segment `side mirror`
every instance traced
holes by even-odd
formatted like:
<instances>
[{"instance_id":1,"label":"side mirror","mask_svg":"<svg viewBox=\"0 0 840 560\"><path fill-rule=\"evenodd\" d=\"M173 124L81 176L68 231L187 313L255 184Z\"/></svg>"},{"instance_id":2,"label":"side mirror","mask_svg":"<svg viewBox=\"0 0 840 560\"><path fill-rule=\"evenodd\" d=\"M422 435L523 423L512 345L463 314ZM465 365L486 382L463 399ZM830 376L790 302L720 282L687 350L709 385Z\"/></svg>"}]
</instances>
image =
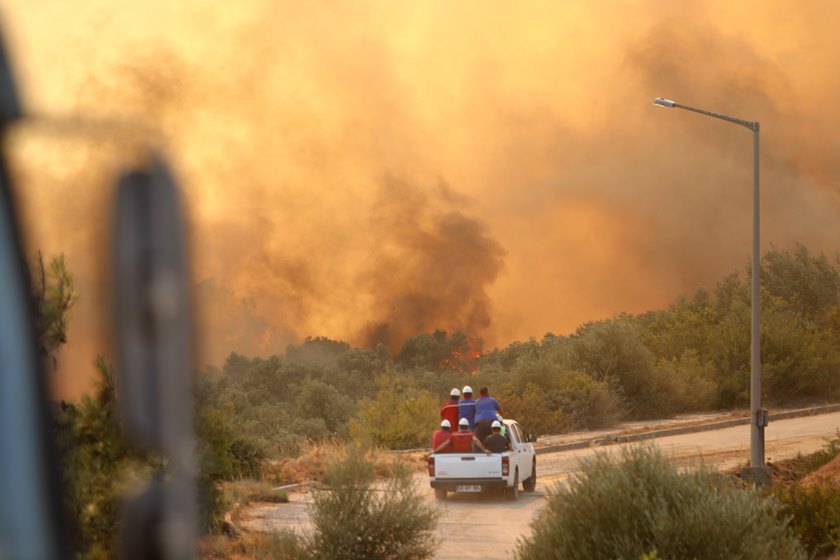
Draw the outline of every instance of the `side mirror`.
<instances>
[{"instance_id":1,"label":"side mirror","mask_svg":"<svg viewBox=\"0 0 840 560\"><path fill-rule=\"evenodd\" d=\"M536 434L528 434L528 438L527 441L533 443L537 442L537 438L538 439Z\"/></svg>"}]
</instances>

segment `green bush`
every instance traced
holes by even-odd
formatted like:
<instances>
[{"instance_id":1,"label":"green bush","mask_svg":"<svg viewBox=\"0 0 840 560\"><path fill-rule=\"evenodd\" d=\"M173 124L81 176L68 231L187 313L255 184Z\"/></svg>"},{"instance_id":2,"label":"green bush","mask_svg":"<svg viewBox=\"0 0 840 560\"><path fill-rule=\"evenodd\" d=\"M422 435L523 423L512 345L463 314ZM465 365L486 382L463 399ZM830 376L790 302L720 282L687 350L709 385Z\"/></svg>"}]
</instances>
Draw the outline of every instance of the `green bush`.
<instances>
[{"instance_id":1,"label":"green bush","mask_svg":"<svg viewBox=\"0 0 840 560\"><path fill-rule=\"evenodd\" d=\"M663 406L663 411L670 413L684 413L690 411L705 411L713 409L717 395L717 387L714 381L714 368L710 363L702 361L694 350L687 350L679 358L659 360L656 365L656 371L659 378L659 382L667 396L668 406Z\"/></svg>"},{"instance_id":2,"label":"green bush","mask_svg":"<svg viewBox=\"0 0 840 560\"><path fill-rule=\"evenodd\" d=\"M375 399L364 401L360 406L357 420L351 422L350 431L355 440L391 449L408 449L426 447L430 445L432 433L439 421L439 401L430 393L418 389L404 379L398 379L393 376L385 376L380 381L380 388Z\"/></svg>"},{"instance_id":3,"label":"green bush","mask_svg":"<svg viewBox=\"0 0 840 560\"><path fill-rule=\"evenodd\" d=\"M61 465L64 504L73 524L71 529L78 558L108 558L114 555L121 505L125 488L130 482L144 478L160 465L160 458L153 454L141 452L129 445L120 432L117 420L117 407L113 368L103 356L97 356L95 364L99 375L93 395L85 395L78 404L64 403L55 410L54 427L55 440L62 460Z\"/></svg>"},{"instance_id":4,"label":"green bush","mask_svg":"<svg viewBox=\"0 0 840 560\"><path fill-rule=\"evenodd\" d=\"M217 486L220 481L258 476L259 466L263 455L253 444L235 435L224 415L212 409L199 406L197 412L198 459L200 467L198 480L201 520L202 529L206 531L218 531L221 525L221 519L227 505L221 492Z\"/></svg>"},{"instance_id":5,"label":"green bush","mask_svg":"<svg viewBox=\"0 0 840 560\"><path fill-rule=\"evenodd\" d=\"M596 429L610 426L621 420L625 412L621 399L610 389L608 383L596 380L583 374L569 371L564 373L557 381L554 389L549 392L549 396L559 409L566 411L570 416L572 429Z\"/></svg>"},{"instance_id":6,"label":"green bush","mask_svg":"<svg viewBox=\"0 0 840 560\"><path fill-rule=\"evenodd\" d=\"M315 495L312 509L313 533L308 542L312 557L321 560L373 560L430 558L436 546L432 533L439 515L435 507L426 502L415 484L411 473L404 468L397 468L393 477L380 484L374 484L374 467L366 453L357 448L350 448L345 457L328 465L326 469L327 489Z\"/></svg>"},{"instance_id":7,"label":"green bush","mask_svg":"<svg viewBox=\"0 0 840 560\"><path fill-rule=\"evenodd\" d=\"M548 434L561 433L570 429L573 422L570 414L560 410L547 399L544 391L535 385L530 385L520 394L503 391L495 396L503 406L505 415L517 420L529 433L542 434Z\"/></svg>"},{"instance_id":8,"label":"green bush","mask_svg":"<svg viewBox=\"0 0 840 560\"><path fill-rule=\"evenodd\" d=\"M628 414L635 419L660 417L671 413L669 395L662 385L655 369L656 361L654 354L643 342L643 330L630 316L621 316L611 320L586 324L578 329L574 336L572 369L585 373L597 381L608 383L613 393L622 397Z\"/></svg>"},{"instance_id":9,"label":"green bush","mask_svg":"<svg viewBox=\"0 0 840 560\"><path fill-rule=\"evenodd\" d=\"M617 460L604 452L583 463L583 471L566 486L556 486L551 493L545 513L533 524L533 534L519 542L516 553L519 560L618 558L704 559L709 558L744 559L800 559L806 556L780 512L780 505L776 500L753 489L734 488L723 479L702 470L680 472L651 445L623 448Z\"/></svg>"},{"instance_id":10,"label":"green bush","mask_svg":"<svg viewBox=\"0 0 840 560\"><path fill-rule=\"evenodd\" d=\"M830 485L820 485L807 487L797 483L786 486L774 486L770 490L784 506L784 515L792 515L791 525L794 532L811 555L822 555L840 550L840 488Z\"/></svg>"}]
</instances>

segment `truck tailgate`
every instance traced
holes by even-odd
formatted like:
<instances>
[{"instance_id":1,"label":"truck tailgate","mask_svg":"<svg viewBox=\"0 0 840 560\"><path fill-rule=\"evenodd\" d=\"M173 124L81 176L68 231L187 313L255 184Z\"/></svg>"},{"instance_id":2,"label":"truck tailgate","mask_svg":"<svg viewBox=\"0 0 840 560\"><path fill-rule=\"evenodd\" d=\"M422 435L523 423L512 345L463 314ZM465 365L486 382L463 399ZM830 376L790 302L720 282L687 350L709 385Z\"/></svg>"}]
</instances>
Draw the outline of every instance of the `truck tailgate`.
<instances>
[{"instance_id":1,"label":"truck tailgate","mask_svg":"<svg viewBox=\"0 0 840 560\"><path fill-rule=\"evenodd\" d=\"M476 479L487 478L498 479L502 477L501 455L497 454L492 455L480 454L446 454L442 453L435 455L436 472L434 477L438 480L451 479Z\"/></svg>"}]
</instances>

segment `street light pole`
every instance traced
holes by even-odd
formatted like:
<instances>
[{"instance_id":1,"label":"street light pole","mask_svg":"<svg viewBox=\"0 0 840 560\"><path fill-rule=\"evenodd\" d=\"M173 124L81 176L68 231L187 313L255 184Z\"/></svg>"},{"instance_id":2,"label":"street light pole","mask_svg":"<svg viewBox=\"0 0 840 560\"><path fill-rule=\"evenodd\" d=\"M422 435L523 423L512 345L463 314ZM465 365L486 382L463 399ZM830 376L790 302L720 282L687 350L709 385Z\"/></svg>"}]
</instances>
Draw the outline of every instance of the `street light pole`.
<instances>
[{"instance_id":1,"label":"street light pole","mask_svg":"<svg viewBox=\"0 0 840 560\"><path fill-rule=\"evenodd\" d=\"M754 143L753 225L752 262L751 327L751 382L750 387L751 433L750 476L756 481L767 481L764 460L764 431L768 420L767 411L761 408L761 372L760 349L760 197L759 174L759 122L741 119L681 104L668 99L658 98L653 101L655 105L668 108L678 108L737 124L753 131Z\"/></svg>"}]
</instances>

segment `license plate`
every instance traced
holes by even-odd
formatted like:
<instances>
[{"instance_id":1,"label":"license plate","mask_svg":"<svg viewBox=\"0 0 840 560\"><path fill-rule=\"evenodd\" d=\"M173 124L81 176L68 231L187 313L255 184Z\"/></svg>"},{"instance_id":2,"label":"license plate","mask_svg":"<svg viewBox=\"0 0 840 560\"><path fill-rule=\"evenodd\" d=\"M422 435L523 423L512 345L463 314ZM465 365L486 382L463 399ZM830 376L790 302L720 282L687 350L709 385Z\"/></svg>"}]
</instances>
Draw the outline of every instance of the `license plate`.
<instances>
[{"instance_id":1,"label":"license plate","mask_svg":"<svg viewBox=\"0 0 840 560\"><path fill-rule=\"evenodd\" d=\"M481 485L459 485L455 487L455 492L481 492Z\"/></svg>"}]
</instances>

